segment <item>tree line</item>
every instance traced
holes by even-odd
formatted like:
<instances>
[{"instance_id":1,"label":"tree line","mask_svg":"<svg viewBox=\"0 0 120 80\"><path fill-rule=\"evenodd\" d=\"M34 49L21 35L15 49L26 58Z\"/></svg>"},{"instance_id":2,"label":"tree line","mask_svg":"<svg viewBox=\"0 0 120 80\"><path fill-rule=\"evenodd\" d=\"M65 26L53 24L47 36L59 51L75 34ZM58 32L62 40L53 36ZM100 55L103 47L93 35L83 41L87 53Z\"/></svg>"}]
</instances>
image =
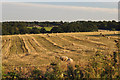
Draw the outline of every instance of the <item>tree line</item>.
<instances>
[{"instance_id":1,"label":"tree line","mask_svg":"<svg viewBox=\"0 0 120 80\"><path fill-rule=\"evenodd\" d=\"M117 22L113 20L114 21L82 21L66 22L61 21L59 22L47 22L49 21L43 22L35 22L37 21L31 22L16 22L18 21L14 22L13 21L7 22L2 22L2 34L5 35L23 34L32 34L47 33L60 33L75 32L89 32L98 31L98 29L111 30L120 30L120 22ZM54 27L49 31L45 31L47 30L43 27ZM39 26L43 28L40 29L36 27L33 26ZM34 27L31 29L27 27L29 27Z\"/></svg>"}]
</instances>

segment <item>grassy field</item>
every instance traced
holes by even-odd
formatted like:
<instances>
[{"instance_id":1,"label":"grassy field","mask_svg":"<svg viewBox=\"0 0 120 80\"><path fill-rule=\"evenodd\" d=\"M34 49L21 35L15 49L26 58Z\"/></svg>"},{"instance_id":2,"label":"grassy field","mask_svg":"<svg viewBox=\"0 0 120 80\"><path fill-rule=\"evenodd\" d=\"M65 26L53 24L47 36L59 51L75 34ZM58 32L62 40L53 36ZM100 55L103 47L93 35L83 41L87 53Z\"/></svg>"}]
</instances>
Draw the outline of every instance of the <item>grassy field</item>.
<instances>
[{"instance_id":1,"label":"grassy field","mask_svg":"<svg viewBox=\"0 0 120 80\"><path fill-rule=\"evenodd\" d=\"M44 27L46 30L46 31L50 31L53 27ZM36 28L41 29L42 27L38 27ZM34 27L27 27L31 29Z\"/></svg>"},{"instance_id":2,"label":"grassy field","mask_svg":"<svg viewBox=\"0 0 120 80\"><path fill-rule=\"evenodd\" d=\"M35 34L17 35L6 35L2 37L2 55L3 53L2 60L2 64L4 68L3 71L12 70L11 68L19 66L25 67L30 66L34 66L38 67L43 71L45 71L48 66L49 66L51 62L58 61L58 59L54 57L57 56L66 56L73 59L74 63L79 65L84 66L88 64L89 59L97 53L108 54L113 54L114 51L117 51L117 48L115 44L114 40L118 39L118 33L120 33L116 31L113 31L109 32L103 32L102 33L106 35L105 37L100 36L100 34L101 32L89 32L73 33L57 33L49 34L49 36L46 34ZM64 61L63 63L65 64Z\"/></svg>"}]
</instances>

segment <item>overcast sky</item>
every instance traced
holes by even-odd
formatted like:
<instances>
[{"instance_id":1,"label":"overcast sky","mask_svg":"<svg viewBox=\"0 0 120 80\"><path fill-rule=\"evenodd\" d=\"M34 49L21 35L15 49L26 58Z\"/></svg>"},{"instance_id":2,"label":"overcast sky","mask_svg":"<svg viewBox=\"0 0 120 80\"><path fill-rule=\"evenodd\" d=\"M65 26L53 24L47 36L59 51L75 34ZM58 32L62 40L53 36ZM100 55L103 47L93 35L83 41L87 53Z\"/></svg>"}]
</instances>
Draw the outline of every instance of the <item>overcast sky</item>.
<instances>
[{"instance_id":1,"label":"overcast sky","mask_svg":"<svg viewBox=\"0 0 120 80\"><path fill-rule=\"evenodd\" d=\"M3 0L1 1L8 2L119 2L119 0Z\"/></svg>"},{"instance_id":2,"label":"overcast sky","mask_svg":"<svg viewBox=\"0 0 120 80\"><path fill-rule=\"evenodd\" d=\"M35 21L67 21L85 20L114 20L118 21L118 3L116 2L43 2L45 3L41 2L3 2L2 7L2 17L3 21Z\"/></svg>"}]
</instances>

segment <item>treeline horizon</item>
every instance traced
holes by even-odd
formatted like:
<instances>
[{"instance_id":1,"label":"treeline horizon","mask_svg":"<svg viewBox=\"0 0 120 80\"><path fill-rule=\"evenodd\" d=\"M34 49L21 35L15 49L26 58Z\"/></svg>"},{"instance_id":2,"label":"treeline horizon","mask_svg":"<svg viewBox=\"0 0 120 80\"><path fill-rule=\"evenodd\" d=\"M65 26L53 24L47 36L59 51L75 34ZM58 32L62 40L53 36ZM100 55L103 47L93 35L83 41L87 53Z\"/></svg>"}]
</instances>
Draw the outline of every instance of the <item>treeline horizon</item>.
<instances>
[{"instance_id":1,"label":"treeline horizon","mask_svg":"<svg viewBox=\"0 0 120 80\"><path fill-rule=\"evenodd\" d=\"M114 20L110 21L75 21L71 22L55 21L51 22L47 21L43 22L33 21L34 22L22 21L10 21L2 22L2 34L5 35L23 34L32 34L47 33L61 33L76 32L91 32L98 31L100 29L106 30L117 31L115 30L119 31L120 29L120 22L118 22ZM48 31L43 27L51 27L53 28L49 31ZM33 26L39 26L43 28L40 29L36 27ZM34 27L31 29L27 27L29 27Z\"/></svg>"}]
</instances>

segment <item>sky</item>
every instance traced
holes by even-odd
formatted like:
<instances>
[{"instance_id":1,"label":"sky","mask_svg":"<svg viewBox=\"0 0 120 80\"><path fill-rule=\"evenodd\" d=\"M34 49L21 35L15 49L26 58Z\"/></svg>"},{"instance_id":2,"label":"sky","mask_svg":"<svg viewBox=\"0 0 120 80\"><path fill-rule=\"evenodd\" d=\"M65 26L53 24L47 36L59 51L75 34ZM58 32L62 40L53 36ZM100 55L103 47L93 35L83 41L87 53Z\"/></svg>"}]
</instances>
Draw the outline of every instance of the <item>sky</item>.
<instances>
[{"instance_id":1,"label":"sky","mask_svg":"<svg viewBox=\"0 0 120 80\"><path fill-rule=\"evenodd\" d=\"M6 0L6 3L5 0L2 4L2 20L5 21L69 21L86 20L98 21L109 20L114 20L118 21L118 3L116 2L31 2L33 1L29 2L7 2L10 0ZM19 1L21 0L17 0Z\"/></svg>"},{"instance_id":2,"label":"sky","mask_svg":"<svg viewBox=\"0 0 120 80\"><path fill-rule=\"evenodd\" d=\"M9 2L119 2L119 0L2 0L0 1Z\"/></svg>"}]
</instances>

